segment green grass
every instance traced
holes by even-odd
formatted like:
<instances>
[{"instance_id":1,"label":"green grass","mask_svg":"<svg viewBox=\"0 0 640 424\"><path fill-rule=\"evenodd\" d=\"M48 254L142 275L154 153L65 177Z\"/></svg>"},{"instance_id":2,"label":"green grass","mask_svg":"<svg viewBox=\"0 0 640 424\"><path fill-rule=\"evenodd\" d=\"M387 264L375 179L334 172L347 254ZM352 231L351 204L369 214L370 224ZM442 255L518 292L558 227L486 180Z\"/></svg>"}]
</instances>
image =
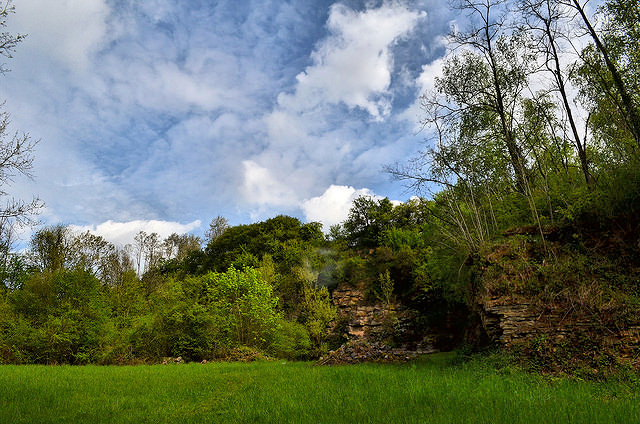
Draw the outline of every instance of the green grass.
<instances>
[{"instance_id":1,"label":"green grass","mask_svg":"<svg viewBox=\"0 0 640 424\"><path fill-rule=\"evenodd\" d=\"M562 423L640 423L640 393L636 384L616 382L598 383L559 379L552 381L506 367L499 371L480 362L451 366L448 355L435 355L411 364L393 365L370 364L353 366L321 367L308 363L268 362L107 367L93 366L0 366L0 423L68 423L72 422L159 423L235 422L240 423Z\"/></svg>"}]
</instances>

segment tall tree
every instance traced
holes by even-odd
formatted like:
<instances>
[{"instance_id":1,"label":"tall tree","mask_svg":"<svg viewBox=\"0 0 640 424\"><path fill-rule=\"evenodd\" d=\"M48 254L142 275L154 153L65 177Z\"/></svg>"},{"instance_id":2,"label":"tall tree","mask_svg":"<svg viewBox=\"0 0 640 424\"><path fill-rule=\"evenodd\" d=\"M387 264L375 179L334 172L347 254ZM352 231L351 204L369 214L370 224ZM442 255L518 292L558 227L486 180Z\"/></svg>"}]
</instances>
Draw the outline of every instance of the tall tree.
<instances>
[{"instance_id":1,"label":"tall tree","mask_svg":"<svg viewBox=\"0 0 640 424\"><path fill-rule=\"evenodd\" d=\"M587 156L586 140L580 135L568 92L568 77L563 69L562 62L563 49L561 42L571 36L567 32L568 26L567 24L571 17L567 9L556 0L524 0L518 3L524 19L525 29L533 33L536 40L536 50L541 54L545 69L552 74L555 88L560 98L572 134L572 138L586 183L590 184L592 179Z\"/></svg>"},{"instance_id":2,"label":"tall tree","mask_svg":"<svg viewBox=\"0 0 640 424\"><path fill-rule=\"evenodd\" d=\"M201 241L199 237L187 234L178 235L177 233L173 233L163 241L162 245L164 250L162 259L176 259L179 261L185 259L190 252L201 250Z\"/></svg>"},{"instance_id":3,"label":"tall tree","mask_svg":"<svg viewBox=\"0 0 640 424\"><path fill-rule=\"evenodd\" d=\"M230 228L229 221L225 218L221 216L218 216L210 222L208 230L205 233L205 244L211 242L215 240L223 234L226 230Z\"/></svg>"},{"instance_id":4,"label":"tall tree","mask_svg":"<svg viewBox=\"0 0 640 424\"><path fill-rule=\"evenodd\" d=\"M72 235L68 227L61 225L56 225L43 228L37 231L33 236L31 240L31 244L32 260L35 266L42 271L46 270L55 271L68 267L71 257L73 240Z\"/></svg>"},{"instance_id":5,"label":"tall tree","mask_svg":"<svg viewBox=\"0 0 640 424\"><path fill-rule=\"evenodd\" d=\"M438 90L465 112L488 112L491 117L497 120L498 127L495 135L500 137L506 148L518 191L525 193L527 188L526 162L521 147L518 143L514 132L515 110L522 91L527 86L531 63L533 58L523 45L524 39L506 31L508 13L505 0L456 0L453 5L463 12L467 13L472 26L466 31L458 30L453 32L452 40L457 46L468 49L468 53L457 56L445 65L444 76L435 84Z\"/></svg>"},{"instance_id":6,"label":"tall tree","mask_svg":"<svg viewBox=\"0 0 640 424\"><path fill-rule=\"evenodd\" d=\"M633 139L636 149L640 149L640 108L637 101L633 97L634 89L637 89L637 74L629 78L625 78L624 62L638 67L638 46L640 42L638 26L638 21L640 14L637 0L610 0L605 3L604 10L608 17L604 33L599 33L594 26L587 14L585 7L588 1L570 0L565 0L560 2L575 10L592 40L593 45L604 65L604 68L592 60L599 58L588 54L590 49L584 50L587 54L582 56L587 66L598 75L601 86L608 96L614 96L614 101L620 110L623 117L624 124L629 130ZM608 71L609 75L603 75L604 70Z\"/></svg>"}]
</instances>

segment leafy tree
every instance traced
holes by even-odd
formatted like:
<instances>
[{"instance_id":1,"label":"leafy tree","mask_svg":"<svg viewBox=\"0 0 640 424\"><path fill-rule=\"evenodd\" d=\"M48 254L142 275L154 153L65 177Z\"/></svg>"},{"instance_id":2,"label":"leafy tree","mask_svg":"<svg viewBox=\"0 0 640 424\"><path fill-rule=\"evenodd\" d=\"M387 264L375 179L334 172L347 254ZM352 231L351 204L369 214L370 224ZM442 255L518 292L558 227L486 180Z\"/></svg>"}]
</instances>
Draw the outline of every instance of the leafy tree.
<instances>
[{"instance_id":1,"label":"leafy tree","mask_svg":"<svg viewBox=\"0 0 640 424\"><path fill-rule=\"evenodd\" d=\"M393 213L394 206L388 198L376 200L368 196L362 196L354 200L347 219L343 224L350 246L355 247L360 247L371 248L379 245L383 232L393 224Z\"/></svg>"},{"instance_id":2,"label":"leafy tree","mask_svg":"<svg viewBox=\"0 0 640 424\"><path fill-rule=\"evenodd\" d=\"M519 7L523 17L525 31L533 32L536 42L535 47L544 62L544 69L553 76L554 88L560 97L561 101L572 136L572 142L575 146L585 180L587 184L593 183L589 163L587 156L586 137L582 137L578 130L578 125L569 95L569 73L563 69L562 63L563 55L566 55L566 50L562 46L568 44L572 34L567 33L568 22L572 19L566 7L556 0L526 0L519 3Z\"/></svg>"},{"instance_id":3,"label":"leafy tree","mask_svg":"<svg viewBox=\"0 0 640 424\"><path fill-rule=\"evenodd\" d=\"M201 241L199 237L187 234L180 235L173 233L163 241L163 246L164 250L163 255L163 260L175 259L179 261L187 257L192 252L201 250Z\"/></svg>"},{"instance_id":4,"label":"leafy tree","mask_svg":"<svg viewBox=\"0 0 640 424\"><path fill-rule=\"evenodd\" d=\"M92 274L84 270L74 270L56 269L34 274L27 279L22 288L11 293L9 300L12 309L22 324L23 335L15 347L28 357L30 361L42 363L66 363L73 364L97 362L101 356L100 347L106 340L109 324L109 313L100 283Z\"/></svg>"},{"instance_id":5,"label":"leafy tree","mask_svg":"<svg viewBox=\"0 0 640 424\"><path fill-rule=\"evenodd\" d=\"M325 340L328 334L328 329L329 325L337 316L337 309L332 303L327 288L323 287L317 288L309 286L304 286L301 304L301 320L305 326L310 336L317 354L323 354L326 350Z\"/></svg>"},{"instance_id":6,"label":"leafy tree","mask_svg":"<svg viewBox=\"0 0 640 424\"><path fill-rule=\"evenodd\" d=\"M267 335L278 317L277 308L278 299L273 294L273 288L262 280L257 270L249 268L239 271L231 267L227 272L220 274L210 274L208 278L212 284L209 286L210 294L216 301L216 307L219 317L227 317L229 335L242 345L261 347L267 344Z\"/></svg>"},{"instance_id":7,"label":"leafy tree","mask_svg":"<svg viewBox=\"0 0 640 424\"><path fill-rule=\"evenodd\" d=\"M40 271L66 269L80 269L91 273L104 284L114 286L122 277L123 273L134 268L128 254L107 241L103 237L92 234L88 231L83 233L74 233L69 227L61 225L42 227L32 236L31 249L28 255L33 266Z\"/></svg>"},{"instance_id":8,"label":"leafy tree","mask_svg":"<svg viewBox=\"0 0 640 424\"><path fill-rule=\"evenodd\" d=\"M509 34L505 32L507 16L503 0L458 0L455 6L468 14L473 26L466 31L454 31L452 35L453 42L460 47L471 49L449 59L445 64L443 71L443 77L436 80L436 87L454 107L453 112L461 115L464 123L468 117L474 121L485 123L479 128L474 129L478 132L488 134L501 142L506 149L518 191L525 193L527 175L525 158L514 132L516 118L514 111L521 94L528 82L528 76L532 71L533 58L527 48L527 38L519 34ZM427 103L424 107L436 109L437 119L445 118L437 109L443 107L446 115L447 107L440 103Z\"/></svg>"},{"instance_id":9,"label":"leafy tree","mask_svg":"<svg viewBox=\"0 0 640 424\"><path fill-rule=\"evenodd\" d=\"M603 29L598 33L590 22L579 2L575 1L569 2L582 18L589 33L592 37L593 43L581 52L582 62L574 75L581 88L581 92L592 115L590 121L595 132L603 138L609 149L616 154L618 160L626 160L629 156L637 158L640 150L640 99L639 93L640 59L640 36L637 26L638 6L636 1L612 0L605 3L601 10L604 21Z\"/></svg>"},{"instance_id":10,"label":"leafy tree","mask_svg":"<svg viewBox=\"0 0 640 424\"><path fill-rule=\"evenodd\" d=\"M380 299L385 305L389 305L392 303L394 286L393 280L391 278L389 270L386 270L384 274L382 273L379 274L380 295Z\"/></svg>"},{"instance_id":11,"label":"leafy tree","mask_svg":"<svg viewBox=\"0 0 640 424\"><path fill-rule=\"evenodd\" d=\"M61 225L56 225L43 228L39 230L32 236L31 245L32 260L37 268L41 271L49 270L55 271L69 266L73 244L72 235L68 227Z\"/></svg>"},{"instance_id":12,"label":"leafy tree","mask_svg":"<svg viewBox=\"0 0 640 424\"><path fill-rule=\"evenodd\" d=\"M254 261L258 261L266 254L271 255L276 262L281 263L286 259L288 266L295 265L300 259L292 259L290 248L296 239L303 244L322 243L324 238L319 228L319 224L303 224L296 218L281 215L263 222L247 225L241 225L228 228L224 233L207 245L205 251L208 261L205 268L209 270L223 271L233 264L240 257L250 258L247 254L252 255ZM290 245L286 246L289 241Z\"/></svg>"},{"instance_id":13,"label":"leafy tree","mask_svg":"<svg viewBox=\"0 0 640 424\"><path fill-rule=\"evenodd\" d=\"M215 240L219 237L230 227L229 222L226 218L220 216L215 217L210 223L209 228L205 233L205 241L207 244Z\"/></svg>"},{"instance_id":14,"label":"leafy tree","mask_svg":"<svg viewBox=\"0 0 640 424\"><path fill-rule=\"evenodd\" d=\"M585 11L585 3L577 0L567 0L562 3L572 8L577 12L594 44L584 52L583 58L590 71L596 74L600 80L600 86L608 96L612 96L615 103L622 115L624 124L631 134L636 148L640 148L640 111L637 96L634 100L634 92L637 93L638 83L638 66L640 62L638 55L638 41L640 40L637 27L638 17L638 5L636 0L610 0L605 3L604 9L608 17L604 34L599 34L591 22Z\"/></svg>"}]
</instances>

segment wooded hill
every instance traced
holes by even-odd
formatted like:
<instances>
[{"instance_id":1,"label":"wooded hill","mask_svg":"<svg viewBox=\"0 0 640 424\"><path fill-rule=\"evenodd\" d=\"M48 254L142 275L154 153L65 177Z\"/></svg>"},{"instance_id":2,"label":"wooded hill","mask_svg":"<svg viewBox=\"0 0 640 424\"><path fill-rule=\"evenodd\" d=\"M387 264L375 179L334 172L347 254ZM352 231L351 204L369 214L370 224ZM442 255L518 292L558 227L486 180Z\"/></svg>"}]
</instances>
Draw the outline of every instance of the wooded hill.
<instances>
[{"instance_id":1,"label":"wooded hill","mask_svg":"<svg viewBox=\"0 0 640 424\"><path fill-rule=\"evenodd\" d=\"M431 136L422 155L387 170L422 196L394 206L388 199L357 198L346 221L324 234L319 223L304 224L294 217L280 216L259 223L229 227L223 217L213 221L204 248L195 237L175 235L163 241L142 232L128 253L91 234L74 234L66 227L47 227L36 232L29 251L18 254L4 250L0 291L0 363L130 363L156 361L168 356L197 360L259 353L288 358L315 358L343 344L340 319L330 297L334 287L358 287L368 303L400 303L412 313L409 327L391 318L380 336L389 344L409 343L428 336L438 348L502 346L522 356L535 369L580 372L639 365L640 283L640 7L635 0L609 0L591 17L578 0L454 1L470 18L469 28L456 28L449 38L450 50L433 90L422 97L425 131Z\"/></svg>"}]
</instances>

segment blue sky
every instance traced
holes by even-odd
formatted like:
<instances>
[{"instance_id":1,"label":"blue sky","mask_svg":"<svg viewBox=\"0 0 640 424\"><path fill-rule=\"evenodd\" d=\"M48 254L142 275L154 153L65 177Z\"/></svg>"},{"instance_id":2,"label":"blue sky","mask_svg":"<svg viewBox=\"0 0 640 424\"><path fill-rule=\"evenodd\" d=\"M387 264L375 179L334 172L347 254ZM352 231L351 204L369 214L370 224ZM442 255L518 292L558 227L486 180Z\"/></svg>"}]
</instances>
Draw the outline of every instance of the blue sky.
<instances>
[{"instance_id":1,"label":"blue sky","mask_svg":"<svg viewBox=\"0 0 640 424\"><path fill-rule=\"evenodd\" d=\"M41 218L45 224L62 223L90 229L117 243L125 243L138 230L202 234L213 217L223 215L235 226L285 214L330 225L343 220L354 197L363 193L404 201L412 195L382 171L385 165L405 161L423 147L424 134L417 134L419 116L418 96L430 85L444 51L442 39L454 19L444 0L389 1L233 0L226 1L40 0L15 0L16 13L9 18L9 31L29 34L7 65L12 71L0 79L0 96L12 118L13 130L22 130L38 140L33 181L17 180L11 192L28 200L35 194L47 204Z\"/></svg>"}]
</instances>

